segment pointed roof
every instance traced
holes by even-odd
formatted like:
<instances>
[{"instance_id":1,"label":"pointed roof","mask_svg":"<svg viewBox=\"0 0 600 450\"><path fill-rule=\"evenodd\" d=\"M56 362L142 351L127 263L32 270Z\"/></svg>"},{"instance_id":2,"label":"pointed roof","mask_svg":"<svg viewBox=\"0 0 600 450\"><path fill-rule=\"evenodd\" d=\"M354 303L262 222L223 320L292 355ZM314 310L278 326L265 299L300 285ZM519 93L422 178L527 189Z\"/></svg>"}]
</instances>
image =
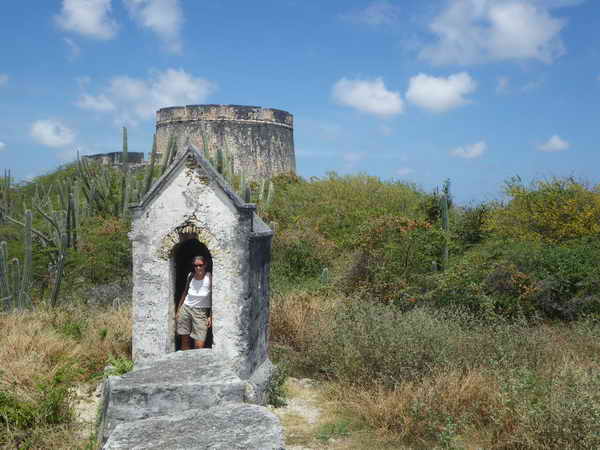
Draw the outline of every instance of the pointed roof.
<instances>
[{"instance_id":1,"label":"pointed roof","mask_svg":"<svg viewBox=\"0 0 600 450\"><path fill-rule=\"evenodd\" d=\"M129 207L132 209L140 209L143 211L155 197L159 196L162 191L168 186L173 179L174 175L179 171L181 167L191 162L193 167L194 164L202 168L205 176L209 177L209 181L217 185L230 199L236 208L242 213L246 214L255 212L256 208L256 204L252 203L245 203L234 191L222 175L206 160L198 149L193 145L189 144L186 150L178 155L165 172L159 179L155 181L150 189L138 203Z\"/></svg>"}]
</instances>

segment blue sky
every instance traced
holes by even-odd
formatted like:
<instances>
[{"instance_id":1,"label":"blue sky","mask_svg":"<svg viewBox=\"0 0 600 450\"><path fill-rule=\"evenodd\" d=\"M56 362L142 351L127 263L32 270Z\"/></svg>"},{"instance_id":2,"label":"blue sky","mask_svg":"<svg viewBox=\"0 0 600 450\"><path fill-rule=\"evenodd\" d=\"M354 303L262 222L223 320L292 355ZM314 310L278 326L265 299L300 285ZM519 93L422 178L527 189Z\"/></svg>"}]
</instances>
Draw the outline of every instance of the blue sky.
<instances>
[{"instance_id":1,"label":"blue sky","mask_svg":"<svg viewBox=\"0 0 600 450\"><path fill-rule=\"evenodd\" d=\"M0 65L0 169L9 168L18 180L42 174L73 158L77 148L84 154L120 150L120 126L128 126L130 151L150 151L156 109L167 106L206 103L254 105L282 109L294 114L296 159L299 174L308 178L335 171L341 174L363 172L385 179L409 180L427 191L450 177L454 194L460 203L500 198L503 181L517 174L527 181L555 176L574 176L594 184L600 183L600 2L593 0L414 0L363 1L265 0L260 2L175 0L51 0L35 2L6 2L0 21L1 54Z\"/></svg>"}]
</instances>

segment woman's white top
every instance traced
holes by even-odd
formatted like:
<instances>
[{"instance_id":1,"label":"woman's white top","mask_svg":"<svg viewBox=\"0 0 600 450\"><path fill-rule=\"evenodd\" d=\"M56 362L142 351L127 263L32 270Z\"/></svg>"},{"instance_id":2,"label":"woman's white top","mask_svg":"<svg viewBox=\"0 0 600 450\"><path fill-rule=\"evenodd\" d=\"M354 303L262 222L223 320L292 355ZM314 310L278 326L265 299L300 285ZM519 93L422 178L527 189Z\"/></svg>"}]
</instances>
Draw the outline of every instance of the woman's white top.
<instances>
[{"instance_id":1,"label":"woman's white top","mask_svg":"<svg viewBox=\"0 0 600 450\"><path fill-rule=\"evenodd\" d=\"M187 295L184 301L185 304L191 307L200 308L212 308L211 284L212 286L210 273L206 273L202 280L198 280L194 278L191 279Z\"/></svg>"}]
</instances>

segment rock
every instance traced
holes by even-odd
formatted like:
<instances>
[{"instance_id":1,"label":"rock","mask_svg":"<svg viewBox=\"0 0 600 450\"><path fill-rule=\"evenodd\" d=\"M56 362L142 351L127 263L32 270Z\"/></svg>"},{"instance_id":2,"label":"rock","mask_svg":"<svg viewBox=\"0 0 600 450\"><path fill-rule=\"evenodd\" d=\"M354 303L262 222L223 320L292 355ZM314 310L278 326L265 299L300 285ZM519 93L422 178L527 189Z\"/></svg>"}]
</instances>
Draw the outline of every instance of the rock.
<instances>
[{"instance_id":1,"label":"rock","mask_svg":"<svg viewBox=\"0 0 600 450\"><path fill-rule=\"evenodd\" d=\"M194 410L182 413L136 421L119 425L114 430L103 448L107 450L114 449L222 449L226 450L241 449L247 450L258 449L283 449L284 445L282 428L276 416L265 408L260 406L247 404L231 404L203 410Z\"/></svg>"}]
</instances>

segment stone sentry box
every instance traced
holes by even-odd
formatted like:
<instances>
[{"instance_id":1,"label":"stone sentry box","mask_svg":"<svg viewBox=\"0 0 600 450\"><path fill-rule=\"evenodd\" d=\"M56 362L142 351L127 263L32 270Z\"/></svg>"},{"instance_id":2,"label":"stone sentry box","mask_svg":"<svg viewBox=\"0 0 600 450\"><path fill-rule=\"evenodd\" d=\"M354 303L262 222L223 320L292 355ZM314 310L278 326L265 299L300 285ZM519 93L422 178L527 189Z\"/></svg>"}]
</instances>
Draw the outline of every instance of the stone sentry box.
<instances>
[{"instance_id":1,"label":"stone sentry box","mask_svg":"<svg viewBox=\"0 0 600 450\"><path fill-rule=\"evenodd\" d=\"M181 153L138 205L132 207L133 223L130 235L133 249L133 357L136 365L158 359L176 350L175 306L190 270L191 256L200 253L208 257L213 277L213 343L210 351L227 361L241 379L264 378L272 369L267 353L269 303L269 269L273 231L256 214L254 204L245 204L233 191L225 180L203 157L198 149L191 145Z\"/></svg>"}]
</instances>

